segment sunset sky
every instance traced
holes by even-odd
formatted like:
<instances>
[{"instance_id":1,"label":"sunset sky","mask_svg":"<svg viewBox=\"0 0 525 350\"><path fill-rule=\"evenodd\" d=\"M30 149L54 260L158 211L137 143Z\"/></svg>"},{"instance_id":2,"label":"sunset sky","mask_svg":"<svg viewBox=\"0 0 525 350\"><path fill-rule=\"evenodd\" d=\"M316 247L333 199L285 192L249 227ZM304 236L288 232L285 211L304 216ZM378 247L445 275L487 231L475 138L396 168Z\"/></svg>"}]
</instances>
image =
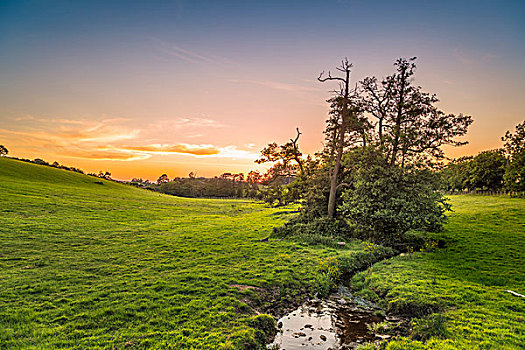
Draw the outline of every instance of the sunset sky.
<instances>
[{"instance_id":1,"label":"sunset sky","mask_svg":"<svg viewBox=\"0 0 525 350\"><path fill-rule=\"evenodd\" d=\"M191 170L201 176L212 176L227 172L242 172L265 168L253 163L259 152L268 142L285 142L295 135L296 126L302 131L300 145L304 153L313 153L322 147L324 123L329 109L326 100L335 86L315 81L321 71L333 69L345 56L354 64L352 79L356 82L369 75L383 76L393 71L392 64L396 58L418 56L415 84L438 95L444 112L471 114L475 121L465 139L471 144L456 149L446 148L448 157L466 155L501 146L500 136L525 119L525 1L368 1L364 0L302 1L7 1L0 1L0 142L16 157L45 159L89 171L109 170L118 180L136 177L155 179L164 172L170 177L186 176Z\"/></svg>"}]
</instances>

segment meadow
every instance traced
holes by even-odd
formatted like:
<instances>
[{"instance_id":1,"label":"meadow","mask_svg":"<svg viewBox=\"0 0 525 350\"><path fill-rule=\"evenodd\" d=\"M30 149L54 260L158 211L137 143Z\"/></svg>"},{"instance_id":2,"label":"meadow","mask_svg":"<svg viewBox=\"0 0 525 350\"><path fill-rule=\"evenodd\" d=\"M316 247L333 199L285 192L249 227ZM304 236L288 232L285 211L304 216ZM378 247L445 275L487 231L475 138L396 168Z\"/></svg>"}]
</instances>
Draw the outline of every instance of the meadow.
<instances>
[{"instance_id":1,"label":"meadow","mask_svg":"<svg viewBox=\"0 0 525 350\"><path fill-rule=\"evenodd\" d=\"M320 257L349 254L355 249L363 249L358 243L337 249L321 246L305 246L284 240L259 241L270 236L272 227L281 224L294 213L294 209L273 209L253 201L208 199L186 199L157 193L58 169L0 158L0 348L172 348L176 349L255 348L263 341L258 325L251 317L256 313L288 307L302 298L313 286Z\"/></svg>"},{"instance_id":2,"label":"meadow","mask_svg":"<svg viewBox=\"0 0 525 350\"><path fill-rule=\"evenodd\" d=\"M523 349L525 345L525 299L511 294L507 290L525 294L525 200L521 198L510 198L506 196L485 196L464 195L450 197L454 212L449 213L449 221L444 232L434 235L434 239L443 242L445 247L429 252L415 252L376 263L370 271L361 273L353 277L353 285L361 290L361 294L379 301L391 312L407 313L420 318L414 321L413 338L390 343L387 349Z\"/></svg>"},{"instance_id":3,"label":"meadow","mask_svg":"<svg viewBox=\"0 0 525 350\"><path fill-rule=\"evenodd\" d=\"M356 267L351 257L370 265L365 245L351 240L345 246L315 245L270 238L273 227L280 225L294 215L294 208L270 208L262 204L244 200L188 199L169 196L63 170L0 158L0 348L21 349L78 348L255 349L265 342L265 320L253 316L260 312L280 314L315 292L318 285L320 259L336 257L348 271ZM525 200L498 196L454 196L450 198L454 209L444 232L431 236L444 247L406 254L378 262L370 269L353 277L352 285L361 295L380 302L388 312L415 316L412 337L384 344L389 349L520 349L525 342L525 300L505 291L525 292Z\"/></svg>"}]
</instances>

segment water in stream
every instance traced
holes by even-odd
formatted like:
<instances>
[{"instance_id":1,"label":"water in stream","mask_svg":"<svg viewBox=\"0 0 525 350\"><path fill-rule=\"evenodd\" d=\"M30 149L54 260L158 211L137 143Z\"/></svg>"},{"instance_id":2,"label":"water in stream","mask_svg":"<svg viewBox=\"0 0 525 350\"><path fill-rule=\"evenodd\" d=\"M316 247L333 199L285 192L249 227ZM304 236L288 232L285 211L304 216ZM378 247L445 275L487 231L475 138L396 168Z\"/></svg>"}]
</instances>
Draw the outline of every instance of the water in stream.
<instances>
[{"instance_id":1,"label":"water in stream","mask_svg":"<svg viewBox=\"0 0 525 350\"><path fill-rule=\"evenodd\" d=\"M347 289L340 288L339 292L328 299L322 300L311 300L301 306L287 315L278 320L278 326L279 330L272 344L267 345L269 349L293 350L316 349L321 350L352 349L363 343L380 341L384 339L389 339L391 335L378 333L370 330L368 326L385 321L390 322L397 327L407 321L392 317L385 317L376 305L351 295Z\"/></svg>"}]
</instances>

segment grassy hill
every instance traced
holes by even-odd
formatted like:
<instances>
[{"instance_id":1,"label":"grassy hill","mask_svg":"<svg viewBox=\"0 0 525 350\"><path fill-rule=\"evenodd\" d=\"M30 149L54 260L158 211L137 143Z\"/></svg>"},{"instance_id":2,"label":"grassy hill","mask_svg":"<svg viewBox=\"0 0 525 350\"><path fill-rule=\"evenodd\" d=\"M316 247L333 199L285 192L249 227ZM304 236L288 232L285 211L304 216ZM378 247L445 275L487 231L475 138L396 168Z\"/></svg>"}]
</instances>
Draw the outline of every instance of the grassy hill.
<instances>
[{"instance_id":1,"label":"grassy hill","mask_svg":"<svg viewBox=\"0 0 525 350\"><path fill-rule=\"evenodd\" d=\"M270 235L272 226L281 224L291 212L267 208L261 204L239 200L184 199L160 194L63 170L0 158L0 348L99 348L149 347L182 349L195 348L204 349L242 347L252 341L254 333L248 322L254 310L247 303L247 297L256 294L252 286L277 293L286 300L303 291L303 287L312 283L319 257L334 254L333 249L303 247L286 241L257 242Z\"/></svg>"}]
</instances>

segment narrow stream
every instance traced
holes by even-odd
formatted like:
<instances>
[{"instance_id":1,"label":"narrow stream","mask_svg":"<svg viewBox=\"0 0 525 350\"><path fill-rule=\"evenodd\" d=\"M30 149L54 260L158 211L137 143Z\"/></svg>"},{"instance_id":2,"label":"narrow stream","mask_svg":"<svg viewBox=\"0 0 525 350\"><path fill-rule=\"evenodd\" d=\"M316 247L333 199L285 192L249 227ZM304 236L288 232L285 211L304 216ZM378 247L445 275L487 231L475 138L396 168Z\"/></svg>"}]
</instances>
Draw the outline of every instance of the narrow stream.
<instances>
[{"instance_id":1,"label":"narrow stream","mask_svg":"<svg viewBox=\"0 0 525 350\"><path fill-rule=\"evenodd\" d=\"M322 350L353 349L361 344L369 342L378 342L382 340L391 338L393 334L383 334L379 331L372 331L369 327L376 323L384 322L388 325L386 329L397 330L396 334L407 326L408 321L400 318L384 316L380 308L376 305L354 296L345 287L340 287L338 292L327 299L320 300L316 299L308 301L297 309L277 321L279 330L273 342L266 347L270 349L291 350L317 349Z\"/></svg>"}]
</instances>

